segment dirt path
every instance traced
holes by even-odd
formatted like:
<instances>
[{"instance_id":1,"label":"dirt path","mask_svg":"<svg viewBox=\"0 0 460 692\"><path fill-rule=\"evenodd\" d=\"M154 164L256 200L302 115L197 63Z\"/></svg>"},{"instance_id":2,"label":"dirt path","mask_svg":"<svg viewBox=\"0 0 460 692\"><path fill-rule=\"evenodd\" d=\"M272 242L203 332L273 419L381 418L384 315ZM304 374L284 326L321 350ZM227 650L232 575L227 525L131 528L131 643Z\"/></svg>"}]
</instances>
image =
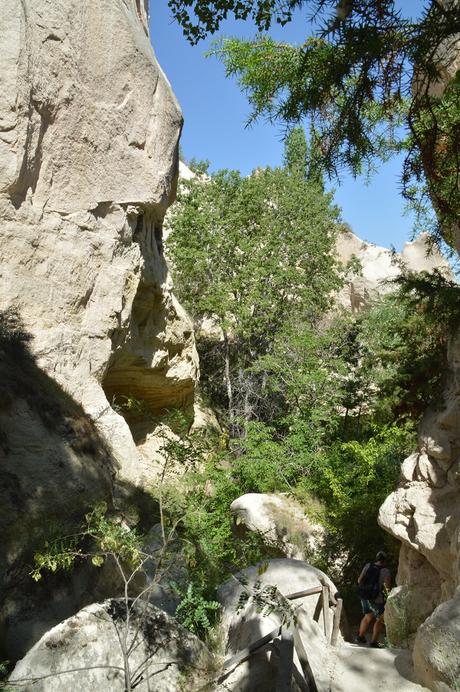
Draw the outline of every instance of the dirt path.
<instances>
[{"instance_id":1,"label":"dirt path","mask_svg":"<svg viewBox=\"0 0 460 692\"><path fill-rule=\"evenodd\" d=\"M337 651L337 661L335 666L331 688L331 692L422 692L428 689L413 682L413 673L410 654L407 650L391 649L376 649L350 644L343 644Z\"/></svg>"}]
</instances>

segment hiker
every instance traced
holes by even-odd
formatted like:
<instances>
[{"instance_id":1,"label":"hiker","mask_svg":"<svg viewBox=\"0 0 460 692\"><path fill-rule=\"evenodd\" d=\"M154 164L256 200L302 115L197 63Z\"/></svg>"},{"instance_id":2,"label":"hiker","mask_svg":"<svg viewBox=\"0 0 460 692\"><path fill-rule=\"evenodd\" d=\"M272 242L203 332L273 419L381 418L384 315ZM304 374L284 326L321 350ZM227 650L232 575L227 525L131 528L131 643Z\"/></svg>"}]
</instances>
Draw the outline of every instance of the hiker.
<instances>
[{"instance_id":1,"label":"hiker","mask_svg":"<svg viewBox=\"0 0 460 692\"><path fill-rule=\"evenodd\" d=\"M359 633L355 640L359 643L365 643L366 639L365 635L370 625L373 623L372 639L370 645L372 648L380 648L379 639L381 633L384 627L384 618L385 598L391 588L391 575L390 571L386 566L387 557L384 551L379 551L374 562L368 563L364 567L358 579L358 591L361 601L363 616L360 624Z\"/></svg>"}]
</instances>

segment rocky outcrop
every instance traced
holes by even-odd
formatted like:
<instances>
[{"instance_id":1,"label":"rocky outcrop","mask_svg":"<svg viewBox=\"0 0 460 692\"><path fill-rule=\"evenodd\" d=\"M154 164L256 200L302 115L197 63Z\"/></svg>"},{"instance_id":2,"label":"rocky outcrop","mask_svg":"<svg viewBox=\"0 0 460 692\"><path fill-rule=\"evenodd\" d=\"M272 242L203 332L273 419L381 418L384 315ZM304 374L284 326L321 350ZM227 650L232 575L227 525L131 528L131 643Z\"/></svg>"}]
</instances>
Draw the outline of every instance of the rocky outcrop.
<instances>
[{"instance_id":1,"label":"rocky outcrop","mask_svg":"<svg viewBox=\"0 0 460 692\"><path fill-rule=\"evenodd\" d=\"M457 591L453 598L437 607L433 613L418 630L413 653L414 663L420 681L430 689L436 692L447 692L451 690L458 690L460 678L460 590Z\"/></svg>"},{"instance_id":2,"label":"rocky outcrop","mask_svg":"<svg viewBox=\"0 0 460 692\"><path fill-rule=\"evenodd\" d=\"M379 523L402 542L397 580L400 589L388 602L388 626L392 637L392 622L405 621L405 635L410 643L414 641L417 652L416 671L426 681L422 659L426 655L430 640L426 633L431 617L419 631L419 627L439 604L452 614L452 642L460 643L460 637L454 601L460 582L460 462L457 451L460 447L460 412L458 394L460 387L460 335L450 343L449 355L450 371L446 376L444 399L426 413L419 430L419 450L402 463L400 487L385 501L380 511ZM419 642L419 636L425 643Z\"/></svg>"},{"instance_id":3,"label":"rocky outcrop","mask_svg":"<svg viewBox=\"0 0 460 692\"><path fill-rule=\"evenodd\" d=\"M230 511L233 516L234 530L237 535L246 530L255 531L267 545L278 550L287 557L301 560L305 560L312 556L320 546L325 536L324 527L310 520L297 502L285 495L256 493L248 493L234 500L230 507Z\"/></svg>"},{"instance_id":4,"label":"rocky outcrop","mask_svg":"<svg viewBox=\"0 0 460 692\"><path fill-rule=\"evenodd\" d=\"M7 329L0 347L2 400L0 414L0 494L2 541L0 560L0 647L5 658L13 659L22 653L49 627L94 600L94 584L85 572L62 580L51 576L48 589L30 584L30 563L40 537L57 527L61 532L77 525L88 505L98 499L135 504L138 516L149 499L143 489L155 481L158 468L139 453L138 446L150 439L166 409L191 410L198 367L191 322L173 295L162 246L162 219L176 192L178 140L183 118L170 86L156 60L148 37L147 0L99 0L95 3L82 3L77 0L4 0L0 38L0 233L0 313L8 315L14 307L23 322L22 332L34 337L19 359L2 347L15 338ZM134 428L143 423L143 433L133 437Z\"/></svg>"},{"instance_id":5,"label":"rocky outcrop","mask_svg":"<svg viewBox=\"0 0 460 692\"><path fill-rule=\"evenodd\" d=\"M350 269L348 279L338 295L338 302L353 312L358 312L367 306L379 296L389 292L393 289L391 281L400 276L403 268L407 271L417 272L438 270L447 276L451 276L451 271L448 261L436 248L429 248L427 235L421 234L413 241L405 244L400 254L360 239L349 230L345 230L339 234L336 245L337 257L345 266L353 259L357 261L359 266L357 270Z\"/></svg>"},{"instance_id":6,"label":"rocky outcrop","mask_svg":"<svg viewBox=\"0 0 460 692\"><path fill-rule=\"evenodd\" d=\"M143 602L134 607L131 602L128 609L123 600L113 600L98 604L93 604L58 625L45 634L16 666L10 678L15 688L40 692L61 692L65 690L97 690L101 692L113 692L126 690L125 675L137 690L154 690L161 692L183 689L191 690L206 684L206 678L212 669L212 658L204 645L193 635L162 611Z\"/></svg>"},{"instance_id":7,"label":"rocky outcrop","mask_svg":"<svg viewBox=\"0 0 460 692\"><path fill-rule=\"evenodd\" d=\"M226 639L226 649L229 655L236 653L258 639L266 635L280 624L283 614L276 608L265 614L250 598L244 607L239 608L238 603L243 592L252 593L258 583L259 587L274 586L281 594L286 595L319 586L321 578L328 583L333 594L337 593L336 588L323 572L302 561L286 559L274 559L265 564L247 568L219 588L218 599L222 605L221 625ZM329 690L330 674L327 661L332 662L326 653L328 646L323 631L314 618L318 597L308 596L293 602L299 630L319 691ZM242 692L257 690L272 690L279 661L272 646L252 656L250 661L242 664L224 680L222 689L236 689Z\"/></svg>"},{"instance_id":8,"label":"rocky outcrop","mask_svg":"<svg viewBox=\"0 0 460 692\"><path fill-rule=\"evenodd\" d=\"M410 637L414 639L414 663L417 676L434 691L458 690L460 651L460 613L458 605L458 590L460 586L460 377L460 336L457 332L451 338L448 355L449 370L445 375L444 393L427 412L420 427L418 451L403 462L400 486L386 501L381 509L379 520L382 526L402 541L397 581L405 599L416 606L417 616L408 628ZM458 211L458 196L450 193L449 178L452 169L453 185L458 186L454 168L446 164L446 155L451 156L451 145L446 146L446 134L438 130L436 118L433 114L432 130L419 139L420 152L434 207L440 214L441 230L446 241L460 251ZM450 82L457 76L460 63L460 37L458 33L444 39L429 56L436 65L436 72L416 69L413 83L414 113L420 108L430 115L425 100L426 95L441 98ZM439 5L459 11L459 0L442 0Z\"/></svg>"},{"instance_id":9,"label":"rocky outcrop","mask_svg":"<svg viewBox=\"0 0 460 692\"><path fill-rule=\"evenodd\" d=\"M134 484L140 481L137 452L125 420L108 404L129 397L144 401L147 410L156 416L169 407L191 404L198 366L190 321L172 294L162 250L162 218L175 192L177 172L177 146L182 120L179 107L153 53L148 37L145 4L104 0L84 9L74 0L51 3L44 0L8 1L4 13L8 29L1 35L0 72L9 76L8 89L3 89L0 110L2 136L0 206L2 237L0 261L2 309L15 304L33 338L39 365L63 386L90 413L120 463L120 474Z\"/></svg>"}]
</instances>

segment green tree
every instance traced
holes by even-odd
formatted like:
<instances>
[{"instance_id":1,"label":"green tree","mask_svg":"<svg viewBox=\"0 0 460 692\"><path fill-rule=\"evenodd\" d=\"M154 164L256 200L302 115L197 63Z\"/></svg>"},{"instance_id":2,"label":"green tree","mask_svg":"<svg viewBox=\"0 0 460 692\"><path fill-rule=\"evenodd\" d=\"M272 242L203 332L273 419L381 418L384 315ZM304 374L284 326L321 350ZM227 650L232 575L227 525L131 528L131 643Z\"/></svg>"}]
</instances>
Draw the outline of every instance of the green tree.
<instances>
[{"instance_id":1,"label":"green tree","mask_svg":"<svg viewBox=\"0 0 460 692\"><path fill-rule=\"evenodd\" d=\"M219 381L225 381L225 401L230 422L240 415L247 420L262 414L266 391L266 378L260 368L253 368L258 359L270 352L274 339L289 319L314 325L331 305L332 292L341 283L334 255L338 210L331 204L331 196L323 193L319 185L306 179L303 161L301 136L289 139L286 154L289 167L257 170L246 179L234 171L222 171L210 177L200 176L185 183L170 222L172 230L168 239L168 245L175 269L177 290L180 298L196 319L209 317L215 320L223 335L222 343L211 342L211 355L203 353L206 370L216 368Z\"/></svg>"},{"instance_id":2,"label":"green tree","mask_svg":"<svg viewBox=\"0 0 460 692\"><path fill-rule=\"evenodd\" d=\"M455 1L421 3L416 18L405 18L394 0L356 0L352 2L331 0L216 0L199 0L192 5L186 0L169 0L169 6L190 41L195 42L215 31L231 11L238 20L252 17L260 31L267 31L273 22L283 24L292 20L294 10L303 7L315 17L317 29L299 46L276 42L268 36L261 35L250 41L223 39L214 52L225 62L227 75L237 77L253 108L253 117L263 116L293 125L308 117L318 135L323 165L330 175L337 176L344 165L356 174L379 158L385 158L396 150L405 149L406 157L402 178L404 194L421 210L426 209L426 196L432 201L437 217L432 229L438 239L441 233L452 244L458 231L460 124L460 94L458 73L455 77L455 61L458 55L455 36L460 32L460 12ZM445 89L444 84L449 73L452 79ZM407 129L401 135L401 124Z\"/></svg>"}]
</instances>

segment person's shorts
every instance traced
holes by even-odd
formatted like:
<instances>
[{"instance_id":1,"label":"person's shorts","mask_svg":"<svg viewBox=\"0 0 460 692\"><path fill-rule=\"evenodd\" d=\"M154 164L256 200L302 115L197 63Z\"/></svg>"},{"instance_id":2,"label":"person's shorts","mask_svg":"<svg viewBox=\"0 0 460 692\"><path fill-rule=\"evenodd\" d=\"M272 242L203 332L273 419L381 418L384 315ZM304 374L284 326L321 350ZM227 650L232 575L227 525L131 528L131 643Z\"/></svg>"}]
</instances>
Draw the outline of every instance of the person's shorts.
<instances>
[{"instance_id":1,"label":"person's shorts","mask_svg":"<svg viewBox=\"0 0 460 692\"><path fill-rule=\"evenodd\" d=\"M380 618L384 614L385 603L378 603L365 599L361 599L361 603L362 609L364 615L372 613L376 619Z\"/></svg>"}]
</instances>

